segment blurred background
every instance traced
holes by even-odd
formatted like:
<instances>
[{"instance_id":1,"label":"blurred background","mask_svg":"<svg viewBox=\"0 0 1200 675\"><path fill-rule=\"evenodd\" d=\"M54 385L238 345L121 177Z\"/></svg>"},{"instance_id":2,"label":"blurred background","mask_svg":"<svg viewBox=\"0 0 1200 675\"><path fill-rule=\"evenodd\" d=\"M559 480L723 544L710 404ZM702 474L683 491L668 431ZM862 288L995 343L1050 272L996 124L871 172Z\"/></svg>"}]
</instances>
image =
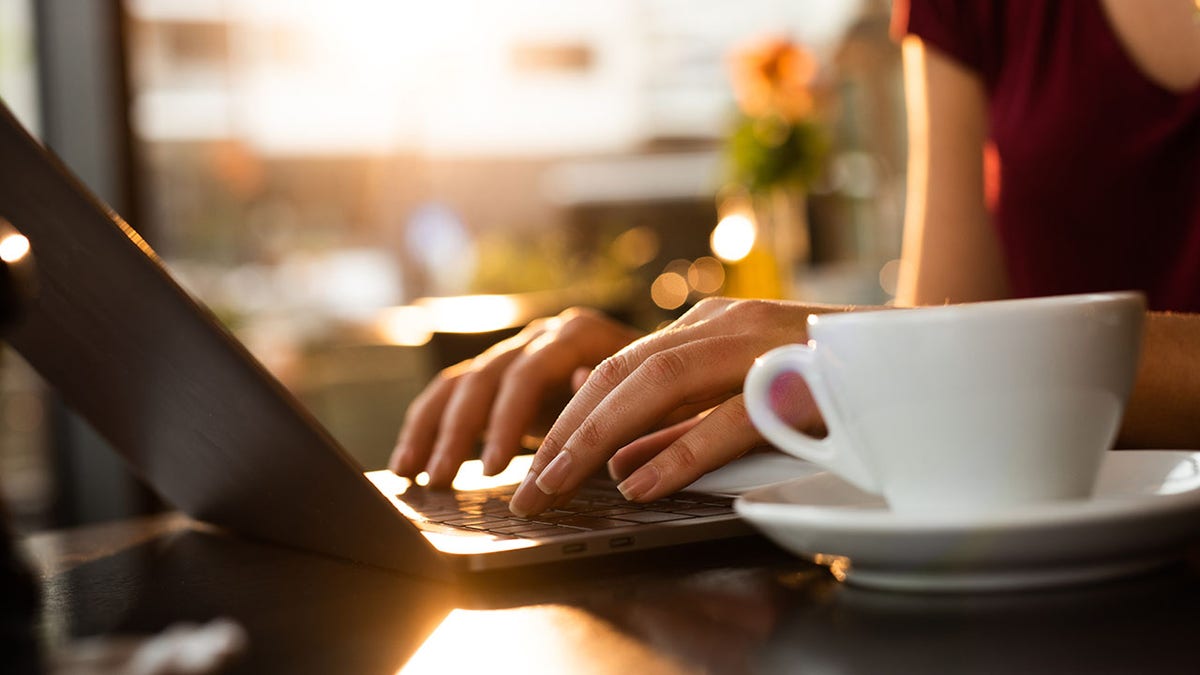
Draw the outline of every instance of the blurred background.
<instances>
[{"instance_id":1,"label":"blurred background","mask_svg":"<svg viewBox=\"0 0 1200 675\"><path fill-rule=\"evenodd\" d=\"M784 297L835 303L886 303L892 295L900 241L905 141L899 54L888 35L888 0L579 0L568 5L542 0L0 0L0 99L98 194L142 233L182 284L206 303L368 469L384 466L407 404L436 370L472 355L531 319L584 303L651 331L709 295ZM59 527L144 513L160 507L91 430L67 411L16 354L0 356L0 487L19 530Z\"/></svg>"}]
</instances>

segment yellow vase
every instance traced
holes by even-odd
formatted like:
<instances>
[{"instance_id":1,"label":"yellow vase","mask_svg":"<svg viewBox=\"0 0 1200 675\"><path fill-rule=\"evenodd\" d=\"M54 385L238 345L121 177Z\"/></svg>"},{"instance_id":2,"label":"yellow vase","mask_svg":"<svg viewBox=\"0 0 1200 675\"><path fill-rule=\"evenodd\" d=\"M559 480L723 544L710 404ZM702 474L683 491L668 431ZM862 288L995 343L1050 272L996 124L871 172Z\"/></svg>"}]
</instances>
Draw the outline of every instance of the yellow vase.
<instances>
[{"instance_id":1,"label":"yellow vase","mask_svg":"<svg viewBox=\"0 0 1200 675\"><path fill-rule=\"evenodd\" d=\"M799 189L780 188L752 197L752 217L755 227L754 243L748 254L737 262L727 264L724 294L731 297L785 299L794 297L797 279L810 260L810 242L804 191Z\"/></svg>"}]
</instances>

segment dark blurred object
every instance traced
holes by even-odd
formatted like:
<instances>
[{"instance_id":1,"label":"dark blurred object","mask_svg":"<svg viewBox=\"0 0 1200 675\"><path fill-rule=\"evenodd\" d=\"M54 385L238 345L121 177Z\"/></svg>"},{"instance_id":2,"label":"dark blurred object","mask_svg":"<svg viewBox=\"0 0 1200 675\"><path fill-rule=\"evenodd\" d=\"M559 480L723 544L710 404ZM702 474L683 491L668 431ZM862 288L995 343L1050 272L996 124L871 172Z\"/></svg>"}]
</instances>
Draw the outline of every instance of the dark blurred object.
<instances>
[{"instance_id":1,"label":"dark blurred object","mask_svg":"<svg viewBox=\"0 0 1200 675\"><path fill-rule=\"evenodd\" d=\"M40 602L36 581L22 557L8 524L7 513L0 501L0 596L0 652L3 656L3 670L7 673L41 673L41 663L36 631Z\"/></svg>"},{"instance_id":2,"label":"dark blurred object","mask_svg":"<svg viewBox=\"0 0 1200 675\"><path fill-rule=\"evenodd\" d=\"M10 528L6 510L0 500L0 653L4 654L4 672L21 673L41 672L35 631L39 602L36 582L21 556ZM7 335L7 329L18 320L23 307L33 291L33 263L28 240L0 217L0 331Z\"/></svg>"},{"instance_id":3,"label":"dark blurred object","mask_svg":"<svg viewBox=\"0 0 1200 675\"><path fill-rule=\"evenodd\" d=\"M0 217L0 330L6 335L9 327L15 322L28 298L32 295L34 279L32 257L28 240L4 219Z\"/></svg>"}]
</instances>

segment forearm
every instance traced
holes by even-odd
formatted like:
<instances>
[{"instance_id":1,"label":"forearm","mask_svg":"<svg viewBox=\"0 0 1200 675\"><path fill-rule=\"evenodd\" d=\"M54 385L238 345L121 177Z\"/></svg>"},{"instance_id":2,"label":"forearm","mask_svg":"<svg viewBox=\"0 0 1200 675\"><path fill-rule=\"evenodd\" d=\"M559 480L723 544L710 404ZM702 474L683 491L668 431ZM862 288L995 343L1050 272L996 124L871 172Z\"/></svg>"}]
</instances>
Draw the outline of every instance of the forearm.
<instances>
[{"instance_id":1,"label":"forearm","mask_svg":"<svg viewBox=\"0 0 1200 675\"><path fill-rule=\"evenodd\" d=\"M1172 314L1152 312L1147 314L1143 338L1141 362L1118 440L1118 447L1137 448L1200 448L1200 314Z\"/></svg>"},{"instance_id":2,"label":"forearm","mask_svg":"<svg viewBox=\"0 0 1200 675\"><path fill-rule=\"evenodd\" d=\"M986 95L981 77L934 50L928 50L914 37L904 40L904 63L909 136L909 158L907 195L901 269L895 304L902 306L932 305L998 299L1008 296L1008 284L1001 251L984 198L983 150L987 134Z\"/></svg>"}]
</instances>

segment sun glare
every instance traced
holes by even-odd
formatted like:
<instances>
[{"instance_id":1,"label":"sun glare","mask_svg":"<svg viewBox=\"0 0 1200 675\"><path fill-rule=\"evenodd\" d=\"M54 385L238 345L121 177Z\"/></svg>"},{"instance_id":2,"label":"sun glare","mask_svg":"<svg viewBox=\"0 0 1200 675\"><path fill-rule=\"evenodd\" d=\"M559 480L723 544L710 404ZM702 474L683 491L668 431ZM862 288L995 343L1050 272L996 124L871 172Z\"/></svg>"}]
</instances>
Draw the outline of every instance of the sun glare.
<instances>
[{"instance_id":1,"label":"sun glare","mask_svg":"<svg viewBox=\"0 0 1200 675\"><path fill-rule=\"evenodd\" d=\"M30 251L30 244L28 239L24 236L20 234L9 234L0 241L0 259L7 263L13 263L22 259Z\"/></svg>"},{"instance_id":2,"label":"sun glare","mask_svg":"<svg viewBox=\"0 0 1200 675\"><path fill-rule=\"evenodd\" d=\"M541 605L514 609L484 610L455 609L449 613L408 662L398 671L398 675L410 675L454 673L486 673L493 675L544 673L632 672L641 673L682 673L695 671L614 628L611 624L577 608L558 605Z\"/></svg>"},{"instance_id":3,"label":"sun glare","mask_svg":"<svg viewBox=\"0 0 1200 675\"><path fill-rule=\"evenodd\" d=\"M714 253L718 258L727 262L737 262L745 258L751 251L755 242L756 234L756 227L748 216L741 214L730 214L721 219L711 234L711 246Z\"/></svg>"},{"instance_id":4,"label":"sun glare","mask_svg":"<svg viewBox=\"0 0 1200 675\"><path fill-rule=\"evenodd\" d=\"M434 331L448 333L480 333L500 330L518 325L521 318L521 309L517 300L510 296L498 295L472 295L470 296L431 298L419 300L418 305L430 311Z\"/></svg>"}]
</instances>

